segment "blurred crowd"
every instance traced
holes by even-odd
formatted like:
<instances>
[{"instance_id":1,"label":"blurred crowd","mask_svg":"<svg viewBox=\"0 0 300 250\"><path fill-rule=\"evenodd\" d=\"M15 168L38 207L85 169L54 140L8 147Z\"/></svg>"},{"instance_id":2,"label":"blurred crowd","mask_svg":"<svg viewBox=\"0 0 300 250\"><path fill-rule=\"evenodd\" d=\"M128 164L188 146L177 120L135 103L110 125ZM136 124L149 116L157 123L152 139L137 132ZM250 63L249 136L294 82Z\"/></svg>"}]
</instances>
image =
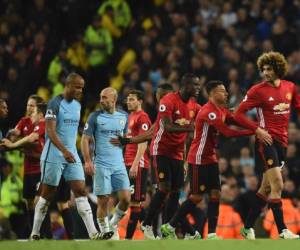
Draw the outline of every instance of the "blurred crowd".
<instances>
[{"instance_id":1,"label":"blurred crowd","mask_svg":"<svg viewBox=\"0 0 300 250\"><path fill-rule=\"evenodd\" d=\"M215 79L225 81L229 94L229 107L233 109L240 103L246 90L261 79L255 61L260 53L273 50L281 52L287 57L289 64L287 79L300 84L300 0L231 0L226 1L222 0L91 0L87 1L73 0L57 0L53 1L37 0L24 1L18 0L0 0L0 97L8 100L9 116L5 121L0 121L0 126L5 130L13 128L25 112L27 97L35 92L46 100L62 92L64 79L68 73L75 71L83 75L86 80L86 90L82 101L83 107L82 117L85 122L86 116L97 107L99 90L110 85L119 91L119 105L124 108L124 98L130 88L141 89L145 94L144 108L154 122L156 115L155 89L159 83L168 82L177 90L179 80L183 73L190 72L199 76L202 82ZM253 153L253 138L239 138L231 139L219 138L219 165L222 183L222 203L234 208L228 212L235 213L238 219L233 224L241 226L255 195L259 180L255 175L255 163ZM295 225L296 232L300 232L300 120L293 114L289 128L289 144L287 154L287 163L282 172L285 178L284 197L284 211L290 221L287 225ZM18 184L21 177L22 155L19 151L10 151L1 156L11 163L1 163L1 176L13 175ZM258 223L257 237L276 237L273 218L267 212ZM202 105L206 100L204 92L198 101ZM55 213L51 218L55 223L59 221ZM220 217L226 220L226 216L220 212ZM18 185L16 193L20 191L22 185ZM200 209L205 212L205 203ZM2 212L1 217L10 216ZM22 199L16 194L16 199Z\"/></svg>"}]
</instances>

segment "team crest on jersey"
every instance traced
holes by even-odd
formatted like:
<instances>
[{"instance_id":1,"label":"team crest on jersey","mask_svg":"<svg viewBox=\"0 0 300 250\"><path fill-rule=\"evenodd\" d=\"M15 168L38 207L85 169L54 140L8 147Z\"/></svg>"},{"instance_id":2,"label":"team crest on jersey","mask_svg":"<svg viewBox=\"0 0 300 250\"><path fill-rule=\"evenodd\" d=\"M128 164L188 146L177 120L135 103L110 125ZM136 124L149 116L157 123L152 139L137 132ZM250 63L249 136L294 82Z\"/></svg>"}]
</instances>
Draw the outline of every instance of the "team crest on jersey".
<instances>
[{"instance_id":1,"label":"team crest on jersey","mask_svg":"<svg viewBox=\"0 0 300 250\"><path fill-rule=\"evenodd\" d=\"M162 112L166 111L166 106L163 104L162 103L159 107L159 111Z\"/></svg>"},{"instance_id":2,"label":"team crest on jersey","mask_svg":"<svg viewBox=\"0 0 300 250\"><path fill-rule=\"evenodd\" d=\"M84 127L84 130L87 130L89 126L87 122Z\"/></svg>"},{"instance_id":3,"label":"team crest on jersey","mask_svg":"<svg viewBox=\"0 0 300 250\"><path fill-rule=\"evenodd\" d=\"M211 120L215 120L216 118L216 114L213 112L212 112L208 114L208 118Z\"/></svg>"},{"instance_id":4,"label":"team crest on jersey","mask_svg":"<svg viewBox=\"0 0 300 250\"><path fill-rule=\"evenodd\" d=\"M142 129L145 131L149 130L148 129L148 124L144 123L143 125L142 123Z\"/></svg>"},{"instance_id":5,"label":"team crest on jersey","mask_svg":"<svg viewBox=\"0 0 300 250\"><path fill-rule=\"evenodd\" d=\"M162 172L159 173L159 178L162 179L164 178L164 173Z\"/></svg>"},{"instance_id":6,"label":"team crest on jersey","mask_svg":"<svg viewBox=\"0 0 300 250\"><path fill-rule=\"evenodd\" d=\"M279 104L274 106L273 109L275 111L283 111L289 109L290 105L289 103L279 103Z\"/></svg>"},{"instance_id":7,"label":"team crest on jersey","mask_svg":"<svg viewBox=\"0 0 300 250\"><path fill-rule=\"evenodd\" d=\"M119 124L120 122L120 125L124 126L126 122L124 121L126 120L120 119Z\"/></svg>"},{"instance_id":8,"label":"team crest on jersey","mask_svg":"<svg viewBox=\"0 0 300 250\"><path fill-rule=\"evenodd\" d=\"M267 162L267 163L269 166L273 165L273 160L272 159L268 159Z\"/></svg>"},{"instance_id":9,"label":"team crest on jersey","mask_svg":"<svg viewBox=\"0 0 300 250\"><path fill-rule=\"evenodd\" d=\"M286 99L290 101L292 98L292 94L291 93L287 93L286 95Z\"/></svg>"},{"instance_id":10,"label":"team crest on jersey","mask_svg":"<svg viewBox=\"0 0 300 250\"><path fill-rule=\"evenodd\" d=\"M181 126L188 125L190 124L190 121L185 119L186 118L181 118L176 120L175 119L175 123Z\"/></svg>"},{"instance_id":11,"label":"team crest on jersey","mask_svg":"<svg viewBox=\"0 0 300 250\"><path fill-rule=\"evenodd\" d=\"M202 192L206 189L205 185L200 185L199 188L201 192L202 190Z\"/></svg>"}]
</instances>

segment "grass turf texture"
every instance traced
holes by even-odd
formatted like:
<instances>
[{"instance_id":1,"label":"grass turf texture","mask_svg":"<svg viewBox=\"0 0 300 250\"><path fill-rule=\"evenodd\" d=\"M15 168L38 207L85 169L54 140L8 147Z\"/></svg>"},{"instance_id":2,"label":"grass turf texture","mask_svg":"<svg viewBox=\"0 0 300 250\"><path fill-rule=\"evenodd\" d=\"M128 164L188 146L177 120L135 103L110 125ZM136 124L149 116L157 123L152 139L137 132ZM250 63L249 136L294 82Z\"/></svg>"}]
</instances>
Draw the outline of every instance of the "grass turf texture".
<instances>
[{"instance_id":1,"label":"grass turf texture","mask_svg":"<svg viewBox=\"0 0 300 250\"><path fill-rule=\"evenodd\" d=\"M173 240L143 241L69 241L42 240L38 241L29 241L25 242L19 241L0 241L0 249L3 250L58 250L62 249L65 250L159 250L190 250L194 249L197 250L201 249L206 250L210 250L214 249L221 250L269 250L267 249L276 250L292 250L300 249L300 240L257 240L253 241L249 240L220 240L216 241L198 240Z\"/></svg>"}]
</instances>

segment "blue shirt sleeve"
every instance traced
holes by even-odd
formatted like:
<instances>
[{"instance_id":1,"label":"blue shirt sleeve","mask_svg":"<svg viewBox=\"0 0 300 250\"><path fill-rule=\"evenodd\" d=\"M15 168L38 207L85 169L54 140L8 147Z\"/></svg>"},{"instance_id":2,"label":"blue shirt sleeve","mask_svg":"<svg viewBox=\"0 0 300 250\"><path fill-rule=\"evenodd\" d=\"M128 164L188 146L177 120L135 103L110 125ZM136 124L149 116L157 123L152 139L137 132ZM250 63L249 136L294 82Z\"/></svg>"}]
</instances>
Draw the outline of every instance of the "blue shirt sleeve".
<instances>
[{"instance_id":1,"label":"blue shirt sleeve","mask_svg":"<svg viewBox=\"0 0 300 250\"><path fill-rule=\"evenodd\" d=\"M58 112L59 114L59 109L60 103L62 99L60 96L58 96L50 100L47 106L47 109L45 117L46 120L56 120L57 118Z\"/></svg>"},{"instance_id":2,"label":"blue shirt sleeve","mask_svg":"<svg viewBox=\"0 0 300 250\"><path fill-rule=\"evenodd\" d=\"M88 120L85 125L84 127L83 134L90 136L94 136L94 135L96 128L96 124L98 112L93 112L88 118Z\"/></svg>"}]
</instances>

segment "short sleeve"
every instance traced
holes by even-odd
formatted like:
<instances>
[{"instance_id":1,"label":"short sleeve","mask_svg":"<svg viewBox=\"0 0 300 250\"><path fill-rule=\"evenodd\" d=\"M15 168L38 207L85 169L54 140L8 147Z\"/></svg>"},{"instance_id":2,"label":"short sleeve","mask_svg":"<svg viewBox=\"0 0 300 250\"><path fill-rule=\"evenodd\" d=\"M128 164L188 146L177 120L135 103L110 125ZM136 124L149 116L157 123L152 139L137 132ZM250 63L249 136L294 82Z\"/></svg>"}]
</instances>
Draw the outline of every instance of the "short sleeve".
<instances>
[{"instance_id":1,"label":"short sleeve","mask_svg":"<svg viewBox=\"0 0 300 250\"><path fill-rule=\"evenodd\" d=\"M170 96L166 95L168 96L163 97L160 102L158 111L161 117L170 117L171 119L173 111L174 107L174 104L167 98Z\"/></svg>"},{"instance_id":2,"label":"short sleeve","mask_svg":"<svg viewBox=\"0 0 300 250\"><path fill-rule=\"evenodd\" d=\"M84 127L83 134L90 136L93 136L96 129L96 121L98 113L97 112L93 112L88 118L88 120L85 125Z\"/></svg>"},{"instance_id":3,"label":"short sleeve","mask_svg":"<svg viewBox=\"0 0 300 250\"><path fill-rule=\"evenodd\" d=\"M24 127L25 121L24 123L24 118L22 118L17 124L15 128L16 129L20 131L22 131Z\"/></svg>"},{"instance_id":4,"label":"short sleeve","mask_svg":"<svg viewBox=\"0 0 300 250\"><path fill-rule=\"evenodd\" d=\"M238 108L238 111L244 110L242 111L247 111L259 106L261 104L260 99L258 96L256 92L256 88L251 88L247 93L244 98L240 104Z\"/></svg>"},{"instance_id":5,"label":"short sleeve","mask_svg":"<svg viewBox=\"0 0 300 250\"><path fill-rule=\"evenodd\" d=\"M45 123L46 122L43 121L39 122L39 123L38 127L35 127L33 132L38 133L40 137L41 136L44 136L45 134Z\"/></svg>"},{"instance_id":6,"label":"short sleeve","mask_svg":"<svg viewBox=\"0 0 300 250\"><path fill-rule=\"evenodd\" d=\"M144 115L140 117L138 125L138 133L140 134L144 133L149 130L151 126L151 122L148 116L146 115Z\"/></svg>"},{"instance_id":7,"label":"short sleeve","mask_svg":"<svg viewBox=\"0 0 300 250\"><path fill-rule=\"evenodd\" d=\"M213 110L212 111L208 111L204 113L201 114L202 117L208 124L213 126L218 123L221 119L221 117L219 113Z\"/></svg>"},{"instance_id":8,"label":"short sleeve","mask_svg":"<svg viewBox=\"0 0 300 250\"><path fill-rule=\"evenodd\" d=\"M55 99L50 100L47 106L47 109L45 117L46 120L56 120L59 112L59 109L60 103L62 99L58 97L53 98Z\"/></svg>"}]
</instances>

